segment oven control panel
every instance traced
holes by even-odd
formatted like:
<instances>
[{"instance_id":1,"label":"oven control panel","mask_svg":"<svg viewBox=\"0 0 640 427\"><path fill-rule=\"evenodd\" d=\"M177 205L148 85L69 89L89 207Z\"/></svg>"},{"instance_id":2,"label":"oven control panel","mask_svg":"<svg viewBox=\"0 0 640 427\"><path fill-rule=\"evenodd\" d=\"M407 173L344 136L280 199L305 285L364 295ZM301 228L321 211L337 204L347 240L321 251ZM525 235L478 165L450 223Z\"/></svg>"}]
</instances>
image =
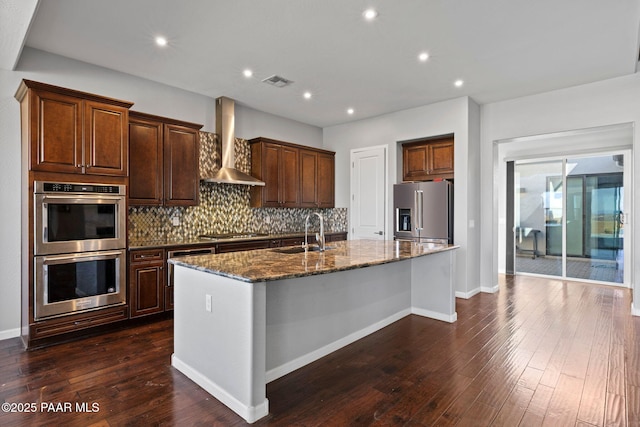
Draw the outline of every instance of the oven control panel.
<instances>
[{"instance_id":1,"label":"oven control panel","mask_svg":"<svg viewBox=\"0 0 640 427\"><path fill-rule=\"evenodd\" d=\"M39 192L36 187L36 192L51 193L76 193L109 194L122 194L124 186L118 185L105 185L89 184L67 183L61 183L42 182L35 186L37 187L41 187Z\"/></svg>"}]
</instances>

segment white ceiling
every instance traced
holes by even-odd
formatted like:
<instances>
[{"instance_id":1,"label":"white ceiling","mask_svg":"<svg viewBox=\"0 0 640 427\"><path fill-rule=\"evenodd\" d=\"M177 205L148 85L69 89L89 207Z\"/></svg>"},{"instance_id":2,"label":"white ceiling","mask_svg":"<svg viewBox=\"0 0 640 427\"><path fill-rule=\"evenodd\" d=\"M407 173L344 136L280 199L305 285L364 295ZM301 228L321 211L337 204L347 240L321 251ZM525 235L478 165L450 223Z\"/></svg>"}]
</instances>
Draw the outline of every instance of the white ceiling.
<instances>
[{"instance_id":1,"label":"white ceiling","mask_svg":"<svg viewBox=\"0 0 640 427\"><path fill-rule=\"evenodd\" d=\"M312 0L41 0L25 41L28 46L149 79L212 97L226 95L249 107L323 127L467 95L482 104L635 73L638 59L640 0ZM283 89L267 85L260 81L276 73L296 83ZM366 22L361 13L368 7L375 7L380 14L374 22ZM159 33L167 37L170 45L160 49L152 42ZM431 54L427 63L420 63L416 56L424 50ZM251 67L255 76L247 80L241 73ZM460 78L466 82L462 88L453 87L453 81ZM303 91L312 91L312 100L302 99ZM345 114L348 107L356 109L353 117ZM16 0L0 0L7 4Z\"/></svg>"}]
</instances>

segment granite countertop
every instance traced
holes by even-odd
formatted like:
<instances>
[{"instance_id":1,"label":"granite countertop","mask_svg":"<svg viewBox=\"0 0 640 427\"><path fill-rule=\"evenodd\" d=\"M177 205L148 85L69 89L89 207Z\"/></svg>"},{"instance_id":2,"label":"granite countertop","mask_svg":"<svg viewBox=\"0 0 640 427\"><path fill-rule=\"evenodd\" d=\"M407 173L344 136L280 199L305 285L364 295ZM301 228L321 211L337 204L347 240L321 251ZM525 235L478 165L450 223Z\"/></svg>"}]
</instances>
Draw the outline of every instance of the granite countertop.
<instances>
[{"instance_id":1,"label":"granite countertop","mask_svg":"<svg viewBox=\"0 0 640 427\"><path fill-rule=\"evenodd\" d=\"M142 249L161 248L177 246L193 246L214 245L218 243L239 242L243 241L264 240L290 238L304 236L304 231L297 232L274 234L269 234L255 233L255 236L245 237L224 238L214 239L197 237L185 238L151 238L129 239L128 248L135 250ZM324 233L328 235L346 233L346 231L340 231L330 232L328 231ZM309 231L310 240L314 240L313 237L317 231Z\"/></svg>"},{"instance_id":2,"label":"granite countertop","mask_svg":"<svg viewBox=\"0 0 640 427\"><path fill-rule=\"evenodd\" d=\"M245 282L271 281L347 270L399 261L455 249L460 246L454 245L434 245L418 244L406 241L354 240L346 241L330 242L331 249L321 252L314 251L295 253L282 252L296 247L262 249L258 250L172 258L168 262L178 265Z\"/></svg>"}]
</instances>

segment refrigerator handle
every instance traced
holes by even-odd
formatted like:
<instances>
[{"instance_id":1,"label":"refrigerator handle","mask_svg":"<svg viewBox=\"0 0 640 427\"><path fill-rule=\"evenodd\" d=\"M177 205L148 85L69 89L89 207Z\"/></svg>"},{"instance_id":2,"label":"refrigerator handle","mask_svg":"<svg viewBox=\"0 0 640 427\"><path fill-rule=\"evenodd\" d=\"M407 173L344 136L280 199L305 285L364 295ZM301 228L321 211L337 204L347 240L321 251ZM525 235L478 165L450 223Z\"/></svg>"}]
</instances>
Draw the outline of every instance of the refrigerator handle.
<instances>
[{"instance_id":1,"label":"refrigerator handle","mask_svg":"<svg viewBox=\"0 0 640 427\"><path fill-rule=\"evenodd\" d=\"M415 222L416 226L416 231L420 231L423 230L423 190L416 190L414 197L414 210L416 218Z\"/></svg>"}]
</instances>

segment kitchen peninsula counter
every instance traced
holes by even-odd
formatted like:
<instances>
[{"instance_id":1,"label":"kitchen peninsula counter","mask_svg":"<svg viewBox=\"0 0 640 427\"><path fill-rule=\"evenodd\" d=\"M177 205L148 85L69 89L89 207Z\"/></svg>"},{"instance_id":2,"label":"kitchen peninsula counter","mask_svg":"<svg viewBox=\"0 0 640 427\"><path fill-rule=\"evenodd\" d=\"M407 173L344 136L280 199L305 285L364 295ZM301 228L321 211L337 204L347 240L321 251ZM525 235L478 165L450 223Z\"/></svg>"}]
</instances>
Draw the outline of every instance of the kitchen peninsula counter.
<instances>
[{"instance_id":1,"label":"kitchen peninsula counter","mask_svg":"<svg viewBox=\"0 0 640 427\"><path fill-rule=\"evenodd\" d=\"M174 353L172 357L172 365L250 423L268 415L266 384L411 314L424 316L447 322L455 322L457 318L453 282L456 245L421 245L410 242L354 240L331 242L332 249L322 252L293 253L296 247L263 249L251 251L175 258L169 261L175 266Z\"/></svg>"}]
</instances>

